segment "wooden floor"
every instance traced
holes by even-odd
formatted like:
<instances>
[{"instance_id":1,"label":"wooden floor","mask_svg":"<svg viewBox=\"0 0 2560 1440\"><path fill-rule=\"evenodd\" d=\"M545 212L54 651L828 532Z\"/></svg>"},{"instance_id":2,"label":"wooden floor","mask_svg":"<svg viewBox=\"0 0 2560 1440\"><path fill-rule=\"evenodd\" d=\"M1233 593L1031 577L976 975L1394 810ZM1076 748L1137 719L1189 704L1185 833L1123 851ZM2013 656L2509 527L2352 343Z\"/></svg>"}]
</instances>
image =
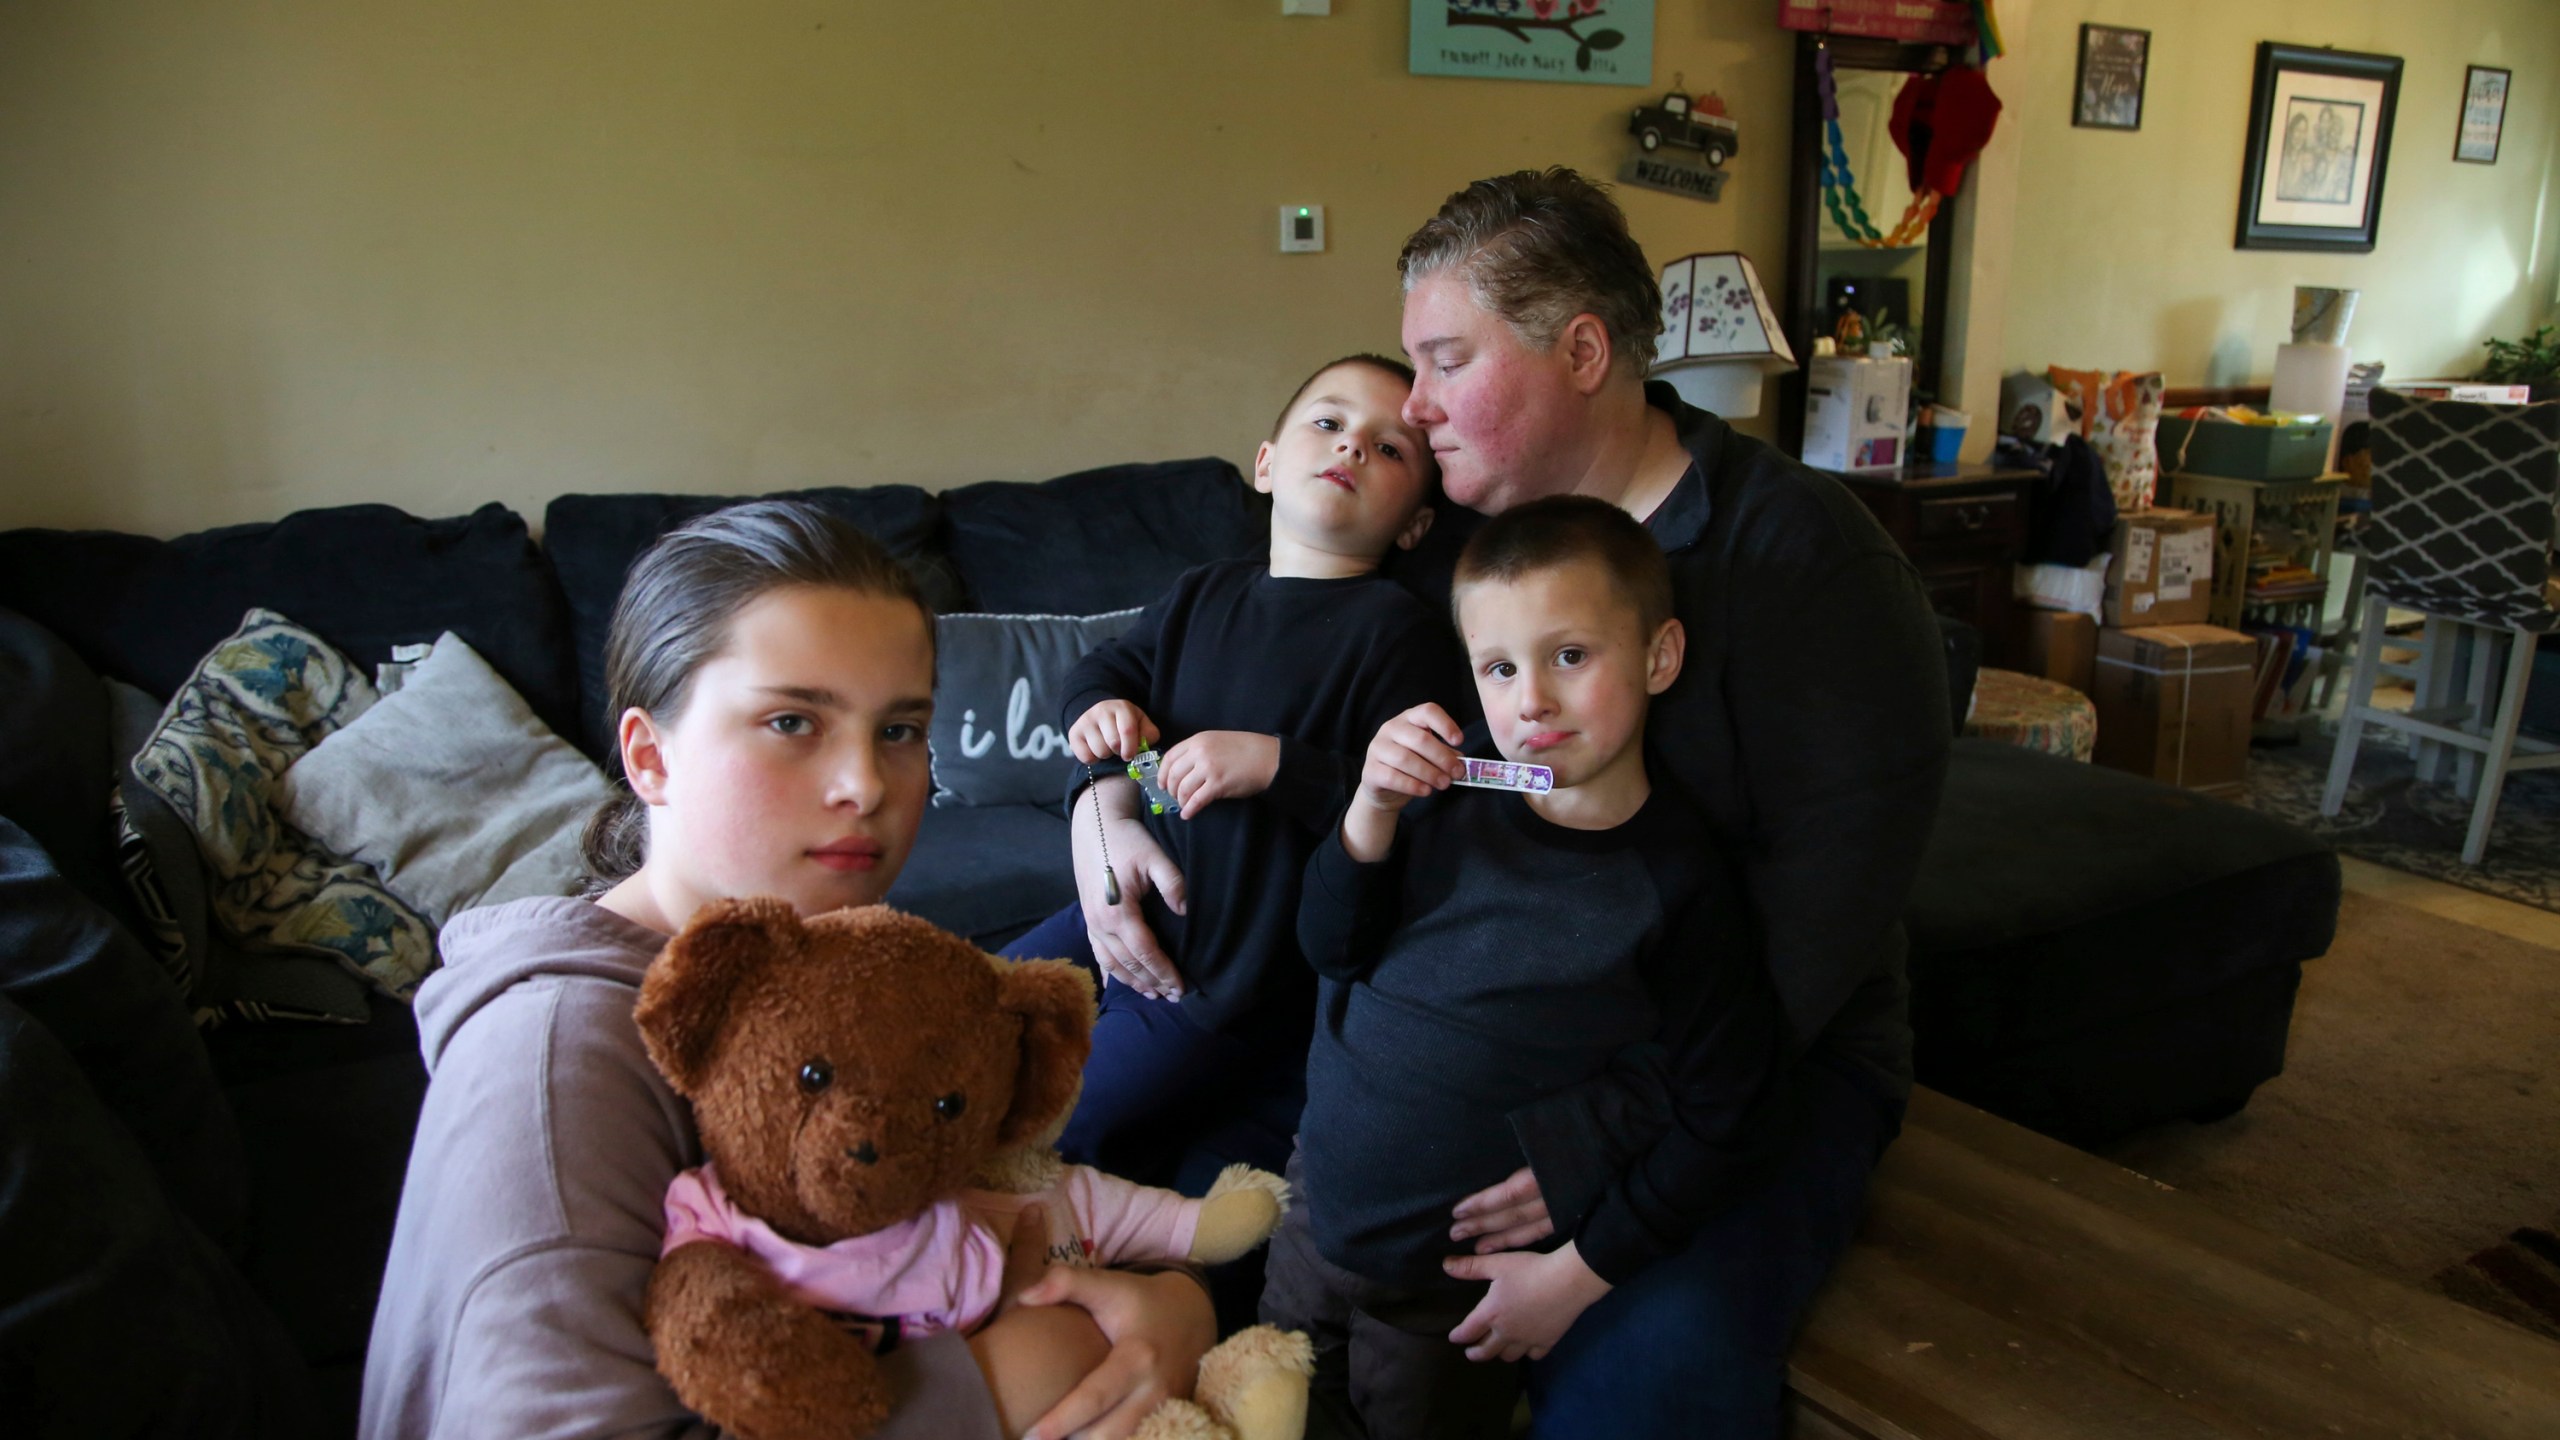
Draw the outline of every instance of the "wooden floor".
<instances>
[{"instance_id":1,"label":"wooden floor","mask_svg":"<svg viewBox=\"0 0 2560 1440\"><path fill-rule=\"evenodd\" d=\"M2560 1345L2225 1217L2191 1197L1924 1089L1876 1177L1866 1228L1812 1312L1791 1366L1797 1440L2217 1440L2227 1437L2444 1437L2448 1440L2549 1440L2560 1435Z\"/></svg>"}]
</instances>

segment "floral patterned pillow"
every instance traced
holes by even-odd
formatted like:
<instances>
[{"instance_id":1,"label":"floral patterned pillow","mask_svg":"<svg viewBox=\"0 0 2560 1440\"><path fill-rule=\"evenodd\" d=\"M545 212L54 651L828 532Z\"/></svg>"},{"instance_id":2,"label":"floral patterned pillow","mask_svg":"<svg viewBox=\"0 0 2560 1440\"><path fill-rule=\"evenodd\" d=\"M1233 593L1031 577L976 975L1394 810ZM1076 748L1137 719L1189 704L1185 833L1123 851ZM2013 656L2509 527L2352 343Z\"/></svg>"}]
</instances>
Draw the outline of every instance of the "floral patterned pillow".
<instances>
[{"instance_id":1,"label":"floral patterned pillow","mask_svg":"<svg viewBox=\"0 0 2560 1440\"><path fill-rule=\"evenodd\" d=\"M396 998L406 999L434 963L433 930L386 889L368 866L333 855L281 819L276 782L293 762L375 703L376 691L349 662L314 635L271 611L252 609L232 636L214 647L175 695L133 764L134 774L190 824L207 867L214 921L249 950L333 960Z\"/></svg>"}]
</instances>

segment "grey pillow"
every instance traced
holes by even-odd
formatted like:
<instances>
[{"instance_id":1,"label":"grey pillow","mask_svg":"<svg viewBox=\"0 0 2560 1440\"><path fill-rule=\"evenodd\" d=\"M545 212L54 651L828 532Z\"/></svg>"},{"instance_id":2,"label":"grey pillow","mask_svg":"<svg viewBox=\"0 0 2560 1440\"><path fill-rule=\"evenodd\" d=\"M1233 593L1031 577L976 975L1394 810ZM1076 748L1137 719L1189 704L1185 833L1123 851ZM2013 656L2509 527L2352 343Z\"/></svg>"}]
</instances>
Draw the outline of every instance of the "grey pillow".
<instances>
[{"instance_id":1,"label":"grey pillow","mask_svg":"<svg viewBox=\"0 0 2560 1440\"><path fill-rule=\"evenodd\" d=\"M1069 672L1090 649L1128 629L1143 611L1131 609L1089 616L962 614L938 616L935 713L930 736L936 805L1042 804L1061 799L1073 758L1059 726L1058 709Z\"/></svg>"},{"instance_id":2,"label":"grey pillow","mask_svg":"<svg viewBox=\"0 0 2560 1440\"><path fill-rule=\"evenodd\" d=\"M285 819L326 846L373 867L390 891L439 925L463 910L527 896L571 894L580 883L579 838L611 788L596 767L545 726L506 681L462 640L447 632L395 690L288 768L278 789Z\"/></svg>"}]
</instances>

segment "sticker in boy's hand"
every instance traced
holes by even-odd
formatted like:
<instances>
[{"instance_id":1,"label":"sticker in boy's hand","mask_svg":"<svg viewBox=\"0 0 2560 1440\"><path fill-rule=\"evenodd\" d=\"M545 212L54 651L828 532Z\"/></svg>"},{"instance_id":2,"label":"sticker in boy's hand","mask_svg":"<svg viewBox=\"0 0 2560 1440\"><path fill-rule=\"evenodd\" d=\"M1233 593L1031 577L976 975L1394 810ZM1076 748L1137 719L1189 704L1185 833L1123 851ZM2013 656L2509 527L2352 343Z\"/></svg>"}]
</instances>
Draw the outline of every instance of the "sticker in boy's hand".
<instances>
[{"instance_id":1,"label":"sticker in boy's hand","mask_svg":"<svg viewBox=\"0 0 2560 1440\"><path fill-rule=\"evenodd\" d=\"M1149 804L1151 813L1172 815L1181 819L1179 804L1175 797L1162 786L1160 779L1161 756L1155 750L1146 750L1128 764L1128 775L1140 784Z\"/></svg>"},{"instance_id":2,"label":"sticker in boy's hand","mask_svg":"<svg viewBox=\"0 0 2560 1440\"><path fill-rule=\"evenodd\" d=\"M1542 794L1553 790L1553 772L1550 767L1513 762L1468 758L1465 762L1467 777L1455 783L1467 786Z\"/></svg>"}]
</instances>

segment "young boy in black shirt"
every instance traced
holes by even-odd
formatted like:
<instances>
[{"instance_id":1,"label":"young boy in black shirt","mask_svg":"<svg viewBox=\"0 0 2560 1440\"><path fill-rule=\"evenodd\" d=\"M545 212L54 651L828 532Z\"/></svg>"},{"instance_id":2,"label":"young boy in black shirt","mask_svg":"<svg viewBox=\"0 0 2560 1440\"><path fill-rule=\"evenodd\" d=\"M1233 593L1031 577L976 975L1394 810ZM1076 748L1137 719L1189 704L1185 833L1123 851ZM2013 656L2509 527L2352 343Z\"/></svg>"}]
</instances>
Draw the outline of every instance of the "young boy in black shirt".
<instances>
[{"instance_id":1,"label":"young boy in black shirt","mask_svg":"<svg viewBox=\"0 0 2560 1440\"><path fill-rule=\"evenodd\" d=\"M1300 943L1321 981L1291 1210L1271 1250L1262 1318L1314 1337L1320 1413L1352 1409L1372 1440L1505 1433L1517 1392L1513 1366L1477 1362L1542 1356L1593 1300L1685 1241L1748 1152L1747 1135L1781 1063L1784 1030L1734 880L1699 815L1649 780L1645 743L1649 700L1677 681L1685 645L1662 552L1636 521L1602 501L1567 496L1520 506L1486 523L1459 558L1452 598L1489 732L1503 759L1552 768L1549 793L1462 789L1461 728L1429 703L1388 721L1369 748L1355 798L1307 868ZM1541 1104L1583 1087L1606 1084L1628 1051L1651 1045L1665 1052L1670 1124L1653 1135L1551 1253L1508 1256L1491 1286L1446 1275L1451 1205L1530 1163Z\"/></svg>"},{"instance_id":2,"label":"young boy in black shirt","mask_svg":"<svg viewBox=\"0 0 2560 1440\"><path fill-rule=\"evenodd\" d=\"M1322 367L1294 395L1254 461L1254 484L1273 498L1268 560L1220 562L1187 572L1128 632L1085 657L1067 681L1066 734L1079 761L1107 770L1165 740L1159 778L1180 803L1179 814L1142 818L1184 877L1187 901L1178 912L1150 893L1140 912L1180 974L1170 993L1143 994L1114 973L1106 985L1081 1099L1059 1146L1067 1158L1166 1183L1170 1159L1205 1129L1225 1124L1221 1158L1278 1167L1296 1126L1314 982L1295 945L1298 892L1306 862L1350 797L1360 749L1390 715L1463 687L1463 667L1445 620L1376 569L1390 547L1410 548L1430 526L1437 471L1425 442L1400 416L1413 373L1394 360L1358 355ZM1096 802L1133 815L1135 786L1114 777Z\"/></svg>"}]
</instances>

